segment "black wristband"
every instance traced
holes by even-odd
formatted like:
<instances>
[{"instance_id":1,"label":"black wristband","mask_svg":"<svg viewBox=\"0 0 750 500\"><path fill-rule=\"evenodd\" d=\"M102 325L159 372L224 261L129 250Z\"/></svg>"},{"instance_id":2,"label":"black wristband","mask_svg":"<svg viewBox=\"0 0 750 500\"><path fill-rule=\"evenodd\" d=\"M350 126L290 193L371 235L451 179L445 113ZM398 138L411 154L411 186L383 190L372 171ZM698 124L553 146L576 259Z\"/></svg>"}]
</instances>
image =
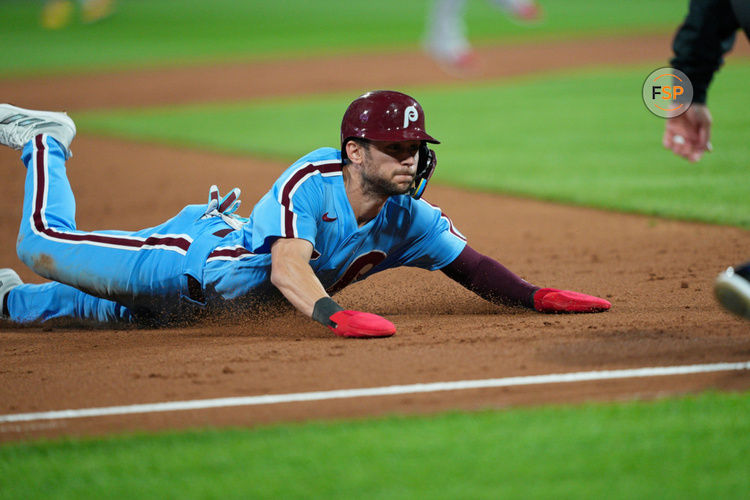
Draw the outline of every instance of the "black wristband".
<instances>
[{"instance_id":1,"label":"black wristband","mask_svg":"<svg viewBox=\"0 0 750 500\"><path fill-rule=\"evenodd\" d=\"M329 297L323 297L315 302L312 315L312 319L326 326L334 327L335 323L330 320L330 316L344 309L332 299Z\"/></svg>"}]
</instances>

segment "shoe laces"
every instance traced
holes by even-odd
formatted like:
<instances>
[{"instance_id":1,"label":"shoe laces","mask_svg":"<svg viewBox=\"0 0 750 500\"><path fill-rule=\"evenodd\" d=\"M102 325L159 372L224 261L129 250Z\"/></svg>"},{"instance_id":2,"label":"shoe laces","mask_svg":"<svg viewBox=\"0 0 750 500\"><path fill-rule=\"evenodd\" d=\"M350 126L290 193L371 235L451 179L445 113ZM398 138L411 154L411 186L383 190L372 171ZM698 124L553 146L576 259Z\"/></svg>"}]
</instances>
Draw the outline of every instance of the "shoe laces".
<instances>
[{"instance_id":1,"label":"shoe laces","mask_svg":"<svg viewBox=\"0 0 750 500\"><path fill-rule=\"evenodd\" d=\"M16 143L20 142L21 135L19 131L20 128L16 121L0 127L0 142L8 145L11 147L15 147Z\"/></svg>"}]
</instances>

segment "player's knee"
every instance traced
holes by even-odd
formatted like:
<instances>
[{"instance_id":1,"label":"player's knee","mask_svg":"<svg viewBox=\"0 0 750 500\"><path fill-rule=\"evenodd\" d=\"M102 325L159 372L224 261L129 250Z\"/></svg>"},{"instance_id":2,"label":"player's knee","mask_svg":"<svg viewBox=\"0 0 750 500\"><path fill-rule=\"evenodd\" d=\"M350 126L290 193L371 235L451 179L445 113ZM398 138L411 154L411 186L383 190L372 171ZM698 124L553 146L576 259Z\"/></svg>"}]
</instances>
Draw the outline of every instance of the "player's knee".
<instances>
[{"instance_id":1,"label":"player's knee","mask_svg":"<svg viewBox=\"0 0 750 500\"><path fill-rule=\"evenodd\" d=\"M24 235L20 234L17 241L16 246L16 252L19 259L23 262L28 265L29 261L33 260L32 257L33 249L31 244L30 246Z\"/></svg>"},{"instance_id":2,"label":"player's knee","mask_svg":"<svg viewBox=\"0 0 750 500\"><path fill-rule=\"evenodd\" d=\"M41 250L42 246L38 244L39 237L34 234L28 234L20 233L16 245L16 251L20 260L40 276L47 277L54 275L55 261L52 255Z\"/></svg>"},{"instance_id":3,"label":"player's knee","mask_svg":"<svg viewBox=\"0 0 750 500\"><path fill-rule=\"evenodd\" d=\"M26 262L26 258L31 250L30 246L27 242L26 233L25 235L22 229L17 238L16 247L16 252L18 257L21 261Z\"/></svg>"}]
</instances>

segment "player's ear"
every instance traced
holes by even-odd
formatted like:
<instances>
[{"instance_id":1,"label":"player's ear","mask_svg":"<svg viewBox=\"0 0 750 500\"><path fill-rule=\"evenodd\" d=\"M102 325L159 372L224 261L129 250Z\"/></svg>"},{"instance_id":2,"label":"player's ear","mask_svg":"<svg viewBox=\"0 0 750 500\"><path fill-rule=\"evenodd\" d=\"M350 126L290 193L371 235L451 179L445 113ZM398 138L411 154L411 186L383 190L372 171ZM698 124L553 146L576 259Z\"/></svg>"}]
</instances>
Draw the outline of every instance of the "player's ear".
<instances>
[{"instance_id":1,"label":"player's ear","mask_svg":"<svg viewBox=\"0 0 750 500\"><path fill-rule=\"evenodd\" d=\"M364 156L364 149L362 145L353 140L348 140L345 146L346 150L346 154L350 161L355 164L362 164Z\"/></svg>"}]
</instances>

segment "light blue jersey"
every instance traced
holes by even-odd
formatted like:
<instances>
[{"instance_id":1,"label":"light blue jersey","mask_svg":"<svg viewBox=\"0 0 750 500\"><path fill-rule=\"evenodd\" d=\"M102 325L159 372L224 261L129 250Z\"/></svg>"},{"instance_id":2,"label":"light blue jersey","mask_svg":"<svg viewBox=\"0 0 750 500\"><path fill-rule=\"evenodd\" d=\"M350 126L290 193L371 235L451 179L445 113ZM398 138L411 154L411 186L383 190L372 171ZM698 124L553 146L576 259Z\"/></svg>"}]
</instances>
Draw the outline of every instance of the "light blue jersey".
<instances>
[{"instance_id":1,"label":"light blue jersey","mask_svg":"<svg viewBox=\"0 0 750 500\"><path fill-rule=\"evenodd\" d=\"M303 157L286 170L255 206L248 223L232 238L233 244L226 249L228 254L234 250L236 254L223 257L213 254L209 256L203 279L208 289L225 298L243 296L270 279L270 248L277 238L300 238L311 242L314 250L310 265L326 290L332 295L349 284L386 269L402 266L412 266L433 270L440 269L454 260L464 248L466 241L440 209L423 200L415 200L408 195L392 196L374 219L359 227L345 191L340 152L332 148L321 148Z\"/></svg>"},{"instance_id":2,"label":"light blue jersey","mask_svg":"<svg viewBox=\"0 0 750 500\"><path fill-rule=\"evenodd\" d=\"M314 250L310 266L331 295L348 285L385 269L409 265L435 271L455 260L467 242L439 208L406 195L390 197L376 218L359 228L344 189L340 152L332 148L320 148L297 161L276 181L270 191L256 204L249 219L242 226L216 213L207 213L205 205L190 206L162 225L137 232L107 231L85 232L75 229L73 196L65 174L64 154L55 140L39 135L24 148L23 159L28 169L23 219L19 239L19 256L39 273L38 258L51 255L54 265L43 275L58 282L44 285L21 285L10 292L8 302L11 319L18 322L40 321L61 317L86 318L102 322L145 321L160 323L185 318L202 305L219 308L263 299L279 292L270 284L271 246L277 238L301 238L311 242Z\"/></svg>"}]
</instances>

